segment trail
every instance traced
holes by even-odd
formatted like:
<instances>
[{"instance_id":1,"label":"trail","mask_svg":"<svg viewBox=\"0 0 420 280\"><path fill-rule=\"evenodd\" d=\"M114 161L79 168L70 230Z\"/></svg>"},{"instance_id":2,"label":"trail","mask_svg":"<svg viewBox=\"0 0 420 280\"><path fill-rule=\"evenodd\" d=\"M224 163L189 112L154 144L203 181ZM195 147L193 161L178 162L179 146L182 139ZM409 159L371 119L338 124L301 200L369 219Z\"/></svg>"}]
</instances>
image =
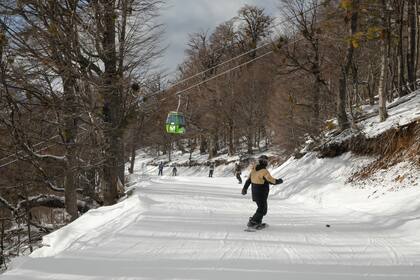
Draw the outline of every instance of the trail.
<instances>
[{"instance_id":1,"label":"trail","mask_svg":"<svg viewBox=\"0 0 420 280\"><path fill-rule=\"evenodd\" d=\"M271 197L269 201L269 213L265 221L270 224L269 228L253 233L243 231L248 218L256 208L249 197L240 196L240 187L232 178L176 177L153 178L130 198L130 210L124 211L115 219L84 233L58 252L46 247L44 252L34 257L27 257L0 278L25 280L34 279L227 279L352 279L420 279L420 255L419 244L413 244L387 223L375 223L363 213L348 209L339 211L321 208ZM329 228L324 226L331 223Z\"/></svg>"}]
</instances>

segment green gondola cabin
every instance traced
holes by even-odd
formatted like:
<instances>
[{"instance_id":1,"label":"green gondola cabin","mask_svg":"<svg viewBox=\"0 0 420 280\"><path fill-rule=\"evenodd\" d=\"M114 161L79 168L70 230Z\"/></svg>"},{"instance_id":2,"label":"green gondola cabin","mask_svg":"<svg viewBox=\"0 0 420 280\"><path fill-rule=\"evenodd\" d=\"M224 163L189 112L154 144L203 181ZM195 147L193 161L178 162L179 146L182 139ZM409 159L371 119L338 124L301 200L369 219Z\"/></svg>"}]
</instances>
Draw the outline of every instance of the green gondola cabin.
<instances>
[{"instance_id":1,"label":"green gondola cabin","mask_svg":"<svg viewBox=\"0 0 420 280\"><path fill-rule=\"evenodd\" d=\"M166 132L172 134L184 134L185 132L185 118L183 114L178 112L172 111L173 112L169 112L169 113L166 120Z\"/></svg>"}]
</instances>

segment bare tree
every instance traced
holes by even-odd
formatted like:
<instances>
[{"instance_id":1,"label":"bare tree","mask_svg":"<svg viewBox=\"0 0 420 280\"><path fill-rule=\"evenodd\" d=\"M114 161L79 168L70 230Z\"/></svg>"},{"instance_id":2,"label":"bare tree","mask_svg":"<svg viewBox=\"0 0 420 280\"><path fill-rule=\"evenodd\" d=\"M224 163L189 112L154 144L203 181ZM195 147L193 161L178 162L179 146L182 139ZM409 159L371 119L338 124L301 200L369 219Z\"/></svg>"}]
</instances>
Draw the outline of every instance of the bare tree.
<instances>
[{"instance_id":1,"label":"bare tree","mask_svg":"<svg viewBox=\"0 0 420 280\"><path fill-rule=\"evenodd\" d=\"M382 0L382 18L383 30L380 42L381 55L380 72L378 91L379 101L379 113L380 121L385 121L388 117L386 105L387 96L386 87L387 82L386 80L388 76L387 71L389 51L389 42L390 38L389 21L390 21L389 8L388 0Z\"/></svg>"},{"instance_id":2,"label":"bare tree","mask_svg":"<svg viewBox=\"0 0 420 280\"><path fill-rule=\"evenodd\" d=\"M323 60L324 52L328 47L323 48L321 35L323 26L319 19L322 13L321 8L320 1L316 0L310 1L284 0L282 8L285 17L290 19L291 26L299 36L304 37L304 42L301 41L288 47L280 47L278 52L287 57L288 61L288 69L286 73L290 73L290 71L301 71L310 74L313 78L313 89L311 105L313 117L312 116L310 127L313 128L313 134L317 134L317 130L320 126L321 122L320 115L320 102L322 91L328 90L327 83L322 76ZM302 48L306 51L301 51Z\"/></svg>"}]
</instances>

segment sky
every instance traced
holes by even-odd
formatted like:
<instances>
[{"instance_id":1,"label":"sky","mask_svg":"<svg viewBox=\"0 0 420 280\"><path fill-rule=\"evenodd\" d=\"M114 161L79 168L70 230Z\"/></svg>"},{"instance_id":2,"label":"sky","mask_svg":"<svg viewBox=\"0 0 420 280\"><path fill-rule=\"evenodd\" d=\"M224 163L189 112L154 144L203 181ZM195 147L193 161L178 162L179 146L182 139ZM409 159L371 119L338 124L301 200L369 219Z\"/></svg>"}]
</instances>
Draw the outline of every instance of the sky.
<instances>
[{"instance_id":1,"label":"sky","mask_svg":"<svg viewBox=\"0 0 420 280\"><path fill-rule=\"evenodd\" d=\"M188 40L188 35L193 33L207 30L211 33L216 26L228 20L237 15L237 11L246 4L259 6L265 8L268 15L275 16L278 14L278 6L279 0L187 0L167 0L165 7L161 13L161 20L165 27L164 39L163 44L168 47L160 62L161 68L166 70L169 75L175 71L177 67L183 60Z\"/></svg>"}]
</instances>

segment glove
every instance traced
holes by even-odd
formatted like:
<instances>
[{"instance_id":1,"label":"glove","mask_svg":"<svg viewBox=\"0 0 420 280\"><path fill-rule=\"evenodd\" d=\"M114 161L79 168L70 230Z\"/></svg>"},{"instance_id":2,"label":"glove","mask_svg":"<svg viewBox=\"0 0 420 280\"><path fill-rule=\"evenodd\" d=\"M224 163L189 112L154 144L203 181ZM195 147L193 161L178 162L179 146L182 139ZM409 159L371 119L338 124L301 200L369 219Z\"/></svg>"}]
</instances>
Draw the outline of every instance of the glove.
<instances>
[{"instance_id":1,"label":"glove","mask_svg":"<svg viewBox=\"0 0 420 280\"><path fill-rule=\"evenodd\" d=\"M276 184L282 184L283 182L284 181L280 178L278 179L276 179Z\"/></svg>"},{"instance_id":2,"label":"glove","mask_svg":"<svg viewBox=\"0 0 420 280\"><path fill-rule=\"evenodd\" d=\"M243 188L241 193L243 194L241 195L246 195L247 194L247 190L244 188Z\"/></svg>"}]
</instances>

